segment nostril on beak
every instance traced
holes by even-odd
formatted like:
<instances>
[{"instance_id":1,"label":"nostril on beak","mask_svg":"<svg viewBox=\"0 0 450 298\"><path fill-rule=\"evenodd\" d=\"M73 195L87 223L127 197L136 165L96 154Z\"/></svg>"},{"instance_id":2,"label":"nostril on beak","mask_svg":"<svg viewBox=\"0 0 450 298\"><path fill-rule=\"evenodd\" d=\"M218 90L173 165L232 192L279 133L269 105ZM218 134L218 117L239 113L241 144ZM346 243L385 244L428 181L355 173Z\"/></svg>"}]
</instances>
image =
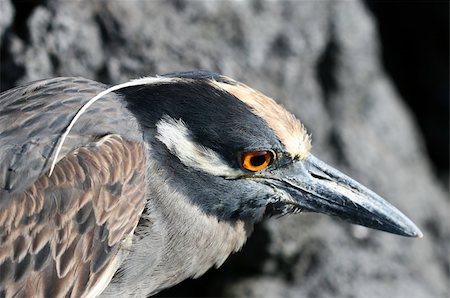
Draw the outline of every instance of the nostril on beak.
<instances>
[{"instance_id":1,"label":"nostril on beak","mask_svg":"<svg viewBox=\"0 0 450 298\"><path fill-rule=\"evenodd\" d=\"M322 172L321 173L317 173L310 171L308 171L311 176L316 179L330 181L332 181L331 177Z\"/></svg>"}]
</instances>

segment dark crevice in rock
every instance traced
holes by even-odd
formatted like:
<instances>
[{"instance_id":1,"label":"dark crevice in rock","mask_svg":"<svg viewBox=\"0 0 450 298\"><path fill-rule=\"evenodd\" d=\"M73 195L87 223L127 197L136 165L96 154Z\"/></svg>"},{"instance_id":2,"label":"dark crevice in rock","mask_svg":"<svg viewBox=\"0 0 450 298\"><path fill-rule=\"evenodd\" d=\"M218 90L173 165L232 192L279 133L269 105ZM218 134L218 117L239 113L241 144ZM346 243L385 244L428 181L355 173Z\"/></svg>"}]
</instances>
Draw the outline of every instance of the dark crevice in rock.
<instances>
[{"instance_id":1,"label":"dark crevice in rock","mask_svg":"<svg viewBox=\"0 0 450 298\"><path fill-rule=\"evenodd\" d=\"M335 159L339 161L341 165L343 165L348 167L352 164L351 163L348 159L345 153L343 140L336 130L337 129L333 129L329 131L328 139L329 147L331 152L332 152L335 157Z\"/></svg>"},{"instance_id":2,"label":"dark crevice in rock","mask_svg":"<svg viewBox=\"0 0 450 298\"><path fill-rule=\"evenodd\" d=\"M332 118L335 113L333 110L332 101L334 94L338 91L340 87L338 83L337 74L338 63L337 60L340 50L339 45L336 39L333 26L330 22L328 33L329 31L329 36L326 44L316 64L316 73L317 81L321 87L323 99L328 113L328 117ZM336 128L332 128L329 133L328 138L329 148L333 148L331 150L337 161L338 160L344 165L349 166L351 163L346 156L343 142Z\"/></svg>"},{"instance_id":3,"label":"dark crevice in rock","mask_svg":"<svg viewBox=\"0 0 450 298\"><path fill-rule=\"evenodd\" d=\"M97 25L99 29L100 34L101 44L109 46L103 48L106 57L112 57L117 56L124 44L130 43L124 35L122 30L122 26L115 16L110 13L109 13L107 9L101 11L94 15L94 21ZM107 62L104 62L96 71L95 76L96 80L106 84L111 84L113 80Z\"/></svg>"},{"instance_id":4,"label":"dark crevice in rock","mask_svg":"<svg viewBox=\"0 0 450 298\"><path fill-rule=\"evenodd\" d=\"M44 0L36 0L32 1L28 0L13 0L12 3L14 7L15 11L15 15L14 20L12 26L13 30L19 37L25 41L29 40L29 32L27 24L28 20L35 8L41 5L45 5L46 1Z\"/></svg>"},{"instance_id":5,"label":"dark crevice in rock","mask_svg":"<svg viewBox=\"0 0 450 298\"><path fill-rule=\"evenodd\" d=\"M111 15L106 12L102 12L94 16L95 21L98 25L101 39L103 44L108 44L108 50L115 46L119 47L122 45L127 43L127 40L123 36L120 23Z\"/></svg>"},{"instance_id":6,"label":"dark crevice in rock","mask_svg":"<svg viewBox=\"0 0 450 298\"><path fill-rule=\"evenodd\" d=\"M0 51L0 79L0 92L4 91L11 88L15 86L17 81L24 76L25 72L25 67L21 64L15 62L14 55L10 51L12 35L8 29L3 38Z\"/></svg>"},{"instance_id":7,"label":"dark crevice in rock","mask_svg":"<svg viewBox=\"0 0 450 298\"><path fill-rule=\"evenodd\" d=\"M245 50L246 43L245 45L246 40L246 36L243 27L242 21L237 14L232 14L229 16L229 20L222 20L224 23L224 27L229 29L224 31L224 33L229 32L232 34L228 34L228 39L232 45L233 45L237 48L244 50ZM228 23L229 22L228 26L226 23Z\"/></svg>"},{"instance_id":8,"label":"dark crevice in rock","mask_svg":"<svg viewBox=\"0 0 450 298\"><path fill-rule=\"evenodd\" d=\"M301 253L300 252L296 252L296 253L289 257L282 257L277 259L278 267L277 271L279 271L283 276L284 280L292 284L295 280L295 266L292 266L292 264L297 264L299 261L301 257Z\"/></svg>"},{"instance_id":9,"label":"dark crevice in rock","mask_svg":"<svg viewBox=\"0 0 450 298\"><path fill-rule=\"evenodd\" d=\"M271 50L274 56L276 56L280 58L286 58L292 54L292 51L290 41L288 37L282 33L279 33L274 39L271 46Z\"/></svg>"},{"instance_id":10,"label":"dark crevice in rock","mask_svg":"<svg viewBox=\"0 0 450 298\"><path fill-rule=\"evenodd\" d=\"M110 74L108 69L107 64L103 64L97 71L95 76L97 80L103 83L107 84L111 84L112 82Z\"/></svg>"},{"instance_id":11,"label":"dark crevice in rock","mask_svg":"<svg viewBox=\"0 0 450 298\"><path fill-rule=\"evenodd\" d=\"M173 6L178 12L181 12L185 10L187 5L185 0L174 0L170 1L170 2Z\"/></svg>"},{"instance_id":12,"label":"dark crevice in rock","mask_svg":"<svg viewBox=\"0 0 450 298\"><path fill-rule=\"evenodd\" d=\"M317 78L322 90L324 99L327 104L332 96L334 92L335 93L338 88L338 82L337 84L336 74L337 60L336 58L339 52L339 48L337 43L335 40L332 29L330 31L330 36L326 45L317 63L317 70L316 74Z\"/></svg>"},{"instance_id":13,"label":"dark crevice in rock","mask_svg":"<svg viewBox=\"0 0 450 298\"><path fill-rule=\"evenodd\" d=\"M58 56L56 54L49 52L49 59L52 66L52 69L57 73L58 73L61 63Z\"/></svg>"}]
</instances>

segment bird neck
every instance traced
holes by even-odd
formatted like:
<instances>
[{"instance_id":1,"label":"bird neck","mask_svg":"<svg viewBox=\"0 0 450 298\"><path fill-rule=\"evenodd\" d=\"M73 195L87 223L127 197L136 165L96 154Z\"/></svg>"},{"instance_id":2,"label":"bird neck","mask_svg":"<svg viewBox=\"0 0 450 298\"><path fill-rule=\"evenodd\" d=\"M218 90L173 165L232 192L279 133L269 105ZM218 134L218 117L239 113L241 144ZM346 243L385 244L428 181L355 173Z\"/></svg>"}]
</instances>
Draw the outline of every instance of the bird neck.
<instances>
[{"instance_id":1,"label":"bird neck","mask_svg":"<svg viewBox=\"0 0 450 298\"><path fill-rule=\"evenodd\" d=\"M165 251L156 268L155 272L165 272L161 282L168 286L179 282L186 278L200 276L213 266L219 267L231 253L240 250L253 228L253 224L239 220L228 221L220 220L214 215L207 214L197 206L193 204L178 190L172 187L168 180L172 179L169 174L155 163L149 165L149 172L157 178L149 181L149 194L148 207L149 213L157 214L162 227L164 250Z\"/></svg>"},{"instance_id":2,"label":"bird neck","mask_svg":"<svg viewBox=\"0 0 450 298\"><path fill-rule=\"evenodd\" d=\"M213 266L218 267L225 261L230 254L241 249L253 228L253 224L242 220L219 220L216 216L207 214L182 195L180 191L171 186L170 176L163 167L158 165L158 161L150 160L148 164L148 174L150 178L147 183L147 203L141 221L136 230L133 248L128 257L123 263L108 289L108 293L119 293L123 296L132 295L146 295L157 292L178 283L187 278L200 276ZM127 293L121 292L123 288L134 288L133 293ZM135 288L129 285L136 284ZM128 287L122 287L125 283Z\"/></svg>"}]
</instances>

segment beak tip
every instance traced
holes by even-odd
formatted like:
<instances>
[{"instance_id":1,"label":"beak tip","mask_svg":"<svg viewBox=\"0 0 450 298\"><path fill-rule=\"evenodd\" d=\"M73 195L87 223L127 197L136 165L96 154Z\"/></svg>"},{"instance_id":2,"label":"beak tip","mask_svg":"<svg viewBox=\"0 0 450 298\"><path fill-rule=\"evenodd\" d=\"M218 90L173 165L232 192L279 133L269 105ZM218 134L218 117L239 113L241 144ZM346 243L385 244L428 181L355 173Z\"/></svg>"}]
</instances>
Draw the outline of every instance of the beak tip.
<instances>
[{"instance_id":1,"label":"beak tip","mask_svg":"<svg viewBox=\"0 0 450 298\"><path fill-rule=\"evenodd\" d=\"M413 225L410 230L405 231L404 235L408 237L417 238L423 238L423 234L422 232L417 226Z\"/></svg>"},{"instance_id":2,"label":"beak tip","mask_svg":"<svg viewBox=\"0 0 450 298\"><path fill-rule=\"evenodd\" d=\"M418 238L420 238L418 239L423 238L423 234L418 228L417 230L412 237Z\"/></svg>"}]
</instances>

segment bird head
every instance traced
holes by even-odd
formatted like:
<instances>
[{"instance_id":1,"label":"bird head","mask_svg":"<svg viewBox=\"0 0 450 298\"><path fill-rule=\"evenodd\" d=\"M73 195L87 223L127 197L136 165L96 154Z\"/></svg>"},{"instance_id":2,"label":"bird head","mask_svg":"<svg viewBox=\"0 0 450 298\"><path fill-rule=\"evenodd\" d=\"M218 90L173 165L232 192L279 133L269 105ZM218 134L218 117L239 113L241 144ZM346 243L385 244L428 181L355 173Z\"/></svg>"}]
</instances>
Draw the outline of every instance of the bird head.
<instances>
[{"instance_id":1,"label":"bird head","mask_svg":"<svg viewBox=\"0 0 450 298\"><path fill-rule=\"evenodd\" d=\"M129 108L137 117L143 129L145 139L151 149L150 158L155 167L164 172L171 189L180 192L203 212L219 219L231 221L240 219L254 223L271 216L278 216L305 211L317 212L339 217L349 222L405 236L420 237L422 233L407 217L377 194L312 155L310 137L299 120L269 97L227 77L207 72L196 71L170 74L161 77L157 83L132 86L116 91L123 95Z\"/></svg>"}]
</instances>

